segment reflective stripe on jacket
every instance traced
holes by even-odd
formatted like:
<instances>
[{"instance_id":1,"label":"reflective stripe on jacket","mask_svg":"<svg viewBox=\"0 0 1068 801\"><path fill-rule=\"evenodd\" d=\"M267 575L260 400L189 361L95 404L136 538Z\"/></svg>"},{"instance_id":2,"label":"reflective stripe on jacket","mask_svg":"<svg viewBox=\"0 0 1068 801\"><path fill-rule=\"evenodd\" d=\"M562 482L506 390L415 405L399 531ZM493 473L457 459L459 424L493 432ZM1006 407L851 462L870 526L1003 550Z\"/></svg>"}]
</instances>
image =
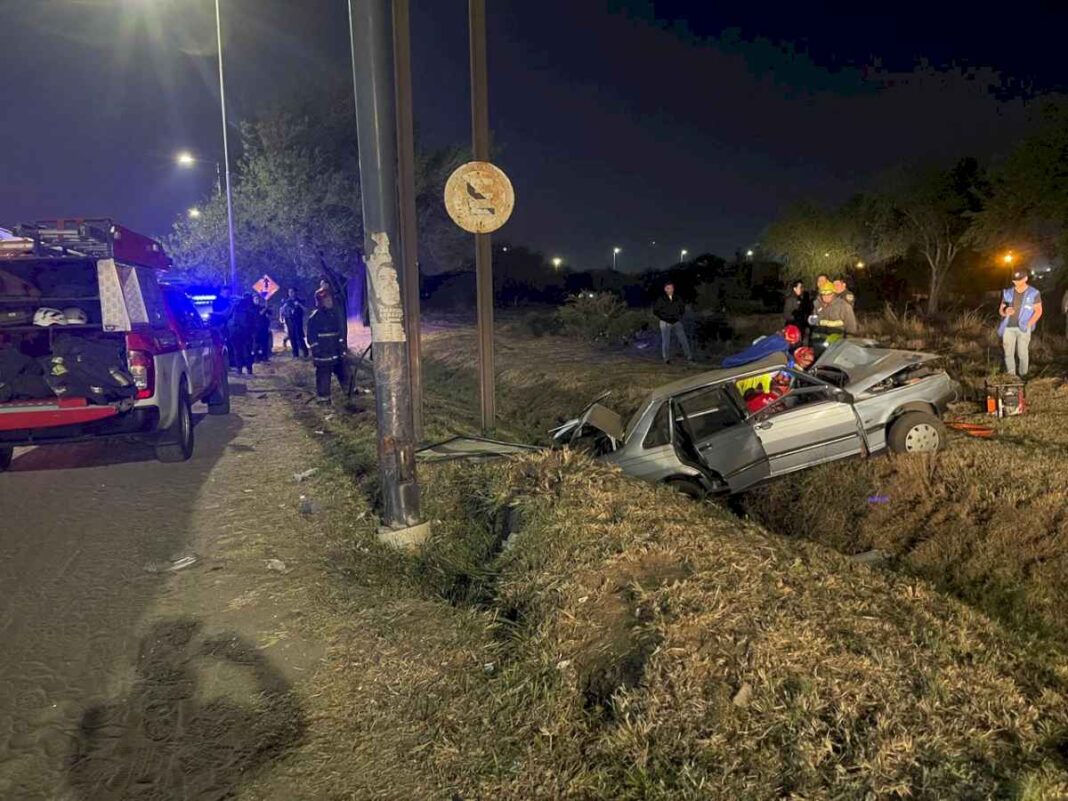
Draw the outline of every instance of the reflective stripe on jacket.
<instances>
[{"instance_id":1,"label":"reflective stripe on jacket","mask_svg":"<svg viewBox=\"0 0 1068 801\"><path fill-rule=\"evenodd\" d=\"M1033 316L1035 304L1040 295L1039 291L1034 287L1028 286L1024 292L1019 315L1018 326L1021 331L1029 332L1028 324ZM1009 307L1013 306L1015 293L1015 289L1011 287L1003 290L1003 303ZM999 336L1003 335L1008 326L1010 318L1003 317L998 329Z\"/></svg>"}]
</instances>

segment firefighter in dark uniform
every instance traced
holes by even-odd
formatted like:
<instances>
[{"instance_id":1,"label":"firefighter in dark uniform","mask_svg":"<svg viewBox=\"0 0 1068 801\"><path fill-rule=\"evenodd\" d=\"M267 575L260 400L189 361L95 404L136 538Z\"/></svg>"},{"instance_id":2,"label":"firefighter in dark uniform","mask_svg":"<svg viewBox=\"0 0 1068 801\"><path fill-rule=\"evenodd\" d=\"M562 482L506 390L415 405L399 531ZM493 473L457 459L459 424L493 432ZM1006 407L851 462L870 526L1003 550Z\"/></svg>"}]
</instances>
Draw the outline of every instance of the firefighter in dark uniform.
<instances>
[{"instance_id":1,"label":"firefighter in dark uniform","mask_svg":"<svg viewBox=\"0 0 1068 801\"><path fill-rule=\"evenodd\" d=\"M347 385L345 357L346 343L345 318L334 302L333 294L325 288L321 288L315 293L316 308L310 316L307 323L307 340L316 371L316 392L318 401L327 405L330 401L331 376L336 375L343 391Z\"/></svg>"}]
</instances>

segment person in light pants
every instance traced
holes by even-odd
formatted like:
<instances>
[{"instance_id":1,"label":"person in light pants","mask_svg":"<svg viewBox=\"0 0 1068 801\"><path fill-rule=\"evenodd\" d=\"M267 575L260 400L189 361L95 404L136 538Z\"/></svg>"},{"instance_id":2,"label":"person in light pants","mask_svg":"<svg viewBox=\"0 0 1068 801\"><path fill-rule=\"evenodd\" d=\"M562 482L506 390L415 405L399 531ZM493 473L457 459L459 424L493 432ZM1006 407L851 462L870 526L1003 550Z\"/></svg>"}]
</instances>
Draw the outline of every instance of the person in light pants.
<instances>
[{"instance_id":1,"label":"person in light pants","mask_svg":"<svg viewBox=\"0 0 1068 801\"><path fill-rule=\"evenodd\" d=\"M1012 278L1013 286L1004 290L999 310L1002 319L999 328L999 334L1002 338L1006 373L1025 377L1029 369L1029 346L1032 333L1043 312L1040 291L1036 288L1029 285L1029 273L1025 268L1013 271Z\"/></svg>"}]
</instances>

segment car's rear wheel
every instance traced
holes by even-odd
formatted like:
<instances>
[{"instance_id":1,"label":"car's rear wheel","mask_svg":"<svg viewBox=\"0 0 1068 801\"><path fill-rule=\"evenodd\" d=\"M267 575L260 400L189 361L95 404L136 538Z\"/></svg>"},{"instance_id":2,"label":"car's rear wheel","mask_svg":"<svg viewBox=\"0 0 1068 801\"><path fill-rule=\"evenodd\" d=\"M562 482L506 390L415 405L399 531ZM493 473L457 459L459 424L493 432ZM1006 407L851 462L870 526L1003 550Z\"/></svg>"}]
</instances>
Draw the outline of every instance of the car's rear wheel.
<instances>
[{"instance_id":1,"label":"car's rear wheel","mask_svg":"<svg viewBox=\"0 0 1068 801\"><path fill-rule=\"evenodd\" d=\"M161 433L155 447L156 458L161 462L168 463L174 463L186 461L191 457L194 449L194 430L191 401L184 377L180 383L178 407L176 418L168 429Z\"/></svg>"},{"instance_id":2,"label":"car's rear wheel","mask_svg":"<svg viewBox=\"0 0 1068 801\"><path fill-rule=\"evenodd\" d=\"M932 412L912 411L904 414L892 424L889 434L889 446L892 451L899 453L924 453L935 452L944 446L946 439L946 431L942 422Z\"/></svg>"},{"instance_id":3,"label":"car's rear wheel","mask_svg":"<svg viewBox=\"0 0 1068 801\"><path fill-rule=\"evenodd\" d=\"M13 459L13 447L4 447L0 449L0 472L3 472L9 469Z\"/></svg>"},{"instance_id":4,"label":"car's rear wheel","mask_svg":"<svg viewBox=\"0 0 1068 801\"><path fill-rule=\"evenodd\" d=\"M211 415L230 415L231 409L230 390L227 373L224 369L219 387L207 398L208 413Z\"/></svg>"}]
</instances>

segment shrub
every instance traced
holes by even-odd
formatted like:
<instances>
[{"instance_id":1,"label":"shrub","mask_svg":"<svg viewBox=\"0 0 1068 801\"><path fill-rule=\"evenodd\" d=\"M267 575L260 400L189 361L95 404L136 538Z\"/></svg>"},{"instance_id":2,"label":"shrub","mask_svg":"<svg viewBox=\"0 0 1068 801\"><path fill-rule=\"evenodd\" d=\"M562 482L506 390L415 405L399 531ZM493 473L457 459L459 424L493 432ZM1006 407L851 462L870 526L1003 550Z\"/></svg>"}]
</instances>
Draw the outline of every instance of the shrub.
<instances>
[{"instance_id":1,"label":"shrub","mask_svg":"<svg viewBox=\"0 0 1068 801\"><path fill-rule=\"evenodd\" d=\"M627 342L639 331L648 328L651 320L646 312L629 310L618 296L611 293L598 293L586 292L572 296L558 312L562 333L591 342L618 344Z\"/></svg>"}]
</instances>

